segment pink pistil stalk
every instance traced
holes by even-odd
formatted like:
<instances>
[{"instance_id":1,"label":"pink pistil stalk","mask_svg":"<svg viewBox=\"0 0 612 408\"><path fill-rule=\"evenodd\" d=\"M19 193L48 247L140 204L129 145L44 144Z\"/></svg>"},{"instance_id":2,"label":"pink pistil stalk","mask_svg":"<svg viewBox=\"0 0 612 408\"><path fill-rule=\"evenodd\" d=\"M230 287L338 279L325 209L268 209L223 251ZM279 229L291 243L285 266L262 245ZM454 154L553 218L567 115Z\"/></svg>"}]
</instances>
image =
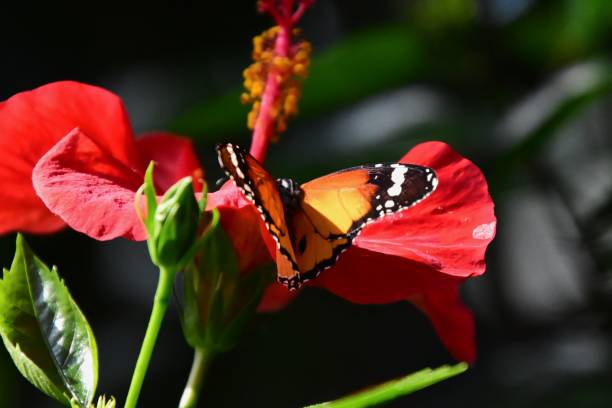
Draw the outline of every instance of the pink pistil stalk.
<instances>
[{"instance_id":1,"label":"pink pistil stalk","mask_svg":"<svg viewBox=\"0 0 612 408\"><path fill-rule=\"evenodd\" d=\"M265 84L264 92L262 97L260 109L253 131L252 142L250 150L250 154L260 162L264 162L269 141L274 136L276 115L273 115L274 108L277 104L280 97L281 91L280 87L281 83L277 69L273 67L268 74ZM290 34L290 29L279 25L280 29L275 42L274 52L277 56L288 57L291 43Z\"/></svg>"},{"instance_id":2,"label":"pink pistil stalk","mask_svg":"<svg viewBox=\"0 0 612 408\"><path fill-rule=\"evenodd\" d=\"M296 49L292 43L292 30L307 8L312 4L314 0L298 0L299 4L294 12L294 0L263 0L258 3L259 11L269 13L274 19L278 27L278 31L274 40L273 53L273 58L264 81L265 83L258 112L253 127L253 133L250 154L261 162L265 160L268 144L279 131L284 129L284 124L279 127L279 122L284 119L279 116L279 111L283 105L284 91L286 86L287 68L274 62L277 61L290 61L295 55Z\"/></svg>"}]
</instances>

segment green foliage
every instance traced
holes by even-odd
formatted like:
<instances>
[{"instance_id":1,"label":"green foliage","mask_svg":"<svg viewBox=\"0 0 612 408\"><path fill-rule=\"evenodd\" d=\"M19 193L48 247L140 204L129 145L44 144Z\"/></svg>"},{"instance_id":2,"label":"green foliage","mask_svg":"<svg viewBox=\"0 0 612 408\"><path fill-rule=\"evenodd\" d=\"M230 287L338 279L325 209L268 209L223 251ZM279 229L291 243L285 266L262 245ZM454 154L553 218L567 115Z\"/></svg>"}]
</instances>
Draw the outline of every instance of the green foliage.
<instances>
[{"instance_id":1,"label":"green foliage","mask_svg":"<svg viewBox=\"0 0 612 408\"><path fill-rule=\"evenodd\" d=\"M412 393L464 372L469 368L468 363L460 363L453 366L443 366L433 370L428 368L409 375L405 377L390 381L363 391L337 400L309 406L308 408L358 408L378 405Z\"/></svg>"},{"instance_id":2,"label":"green foliage","mask_svg":"<svg viewBox=\"0 0 612 408\"><path fill-rule=\"evenodd\" d=\"M496 158L494 169L498 176L508 175L507 167L527 158L536 157L542 148L552 142L556 136L561 135L560 129L579 114L594 103L612 92L612 64L606 60L586 62L570 68L562 72L554 79L536 91L537 95L559 95L554 99L546 100L546 106L533 106L533 101L529 100L518 106L519 110L530 112L530 116L534 117L533 126L527 128L521 132L511 135L512 143L504 147L500 155ZM541 115L533 114L540 111Z\"/></svg>"},{"instance_id":3,"label":"green foliage","mask_svg":"<svg viewBox=\"0 0 612 408\"><path fill-rule=\"evenodd\" d=\"M300 118L307 118L342 106L379 91L387 89L416 77L425 70L425 62L423 46L412 31L404 27L392 26L358 33L342 41L332 48L314 56L300 105ZM245 119L248 108L240 105L241 88L237 88L190 110L177 119L170 127L178 132L198 138L213 137L218 140L219 136L228 133L238 133L246 129Z\"/></svg>"},{"instance_id":4,"label":"green foliage","mask_svg":"<svg viewBox=\"0 0 612 408\"><path fill-rule=\"evenodd\" d=\"M607 0L565 0L545 3L518 21L505 33L508 46L516 50L522 59L527 60L535 66L545 66L565 64L578 59L592 56L599 52L602 47L610 37L609 27L612 16L612 3Z\"/></svg>"},{"instance_id":5,"label":"green foliage","mask_svg":"<svg viewBox=\"0 0 612 408\"><path fill-rule=\"evenodd\" d=\"M426 0L419 0L414 3L413 12L414 18L419 25L430 30L438 30L454 26L461 26L473 23L477 13L477 5L475 0L439 0L434 2Z\"/></svg>"},{"instance_id":6,"label":"green foliage","mask_svg":"<svg viewBox=\"0 0 612 408\"><path fill-rule=\"evenodd\" d=\"M97 346L93 333L84 316L70 295L64 284L60 279L55 268L51 270L39 259L34 255L22 236L18 234L15 255L10 271L4 270L4 275L0 283L0 334L10 355L21 374L40 390L69 407L71 400L79 407L87 407L93 399L98 379L98 365Z\"/></svg>"}]
</instances>

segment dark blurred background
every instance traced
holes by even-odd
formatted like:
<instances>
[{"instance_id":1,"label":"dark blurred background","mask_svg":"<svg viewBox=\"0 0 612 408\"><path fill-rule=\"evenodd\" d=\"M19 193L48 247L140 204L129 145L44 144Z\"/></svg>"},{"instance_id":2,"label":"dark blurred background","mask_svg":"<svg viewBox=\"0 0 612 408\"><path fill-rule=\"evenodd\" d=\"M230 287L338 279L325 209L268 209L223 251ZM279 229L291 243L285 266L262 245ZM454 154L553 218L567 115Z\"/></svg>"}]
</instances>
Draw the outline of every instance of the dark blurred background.
<instances>
[{"instance_id":1,"label":"dark blurred background","mask_svg":"<svg viewBox=\"0 0 612 408\"><path fill-rule=\"evenodd\" d=\"M398 401L388 406L612 407L612 81L612 2L608 0L395 0L375 1L319 0L303 19L304 36L312 41L315 50L310 77L305 83L300 115L269 154L268 168L275 174L303 181L349 165L397 159L417 142L432 139L445 140L484 169L496 204L498 235L488 251L488 273L464 285L464 299L475 312L478 324L479 360L468 373ZM210 181L220 176L211 148L218 140L249 144L244 120L248 108L240 105L241 72L248 64L252 37L272 24L268 18L255 13L254 0L233 1L116 2L14 2L1 13L2 63L0 98L56 80L73 79L107 87L123 97L137 132L170 129L195 139ZM357 306L315 289L306 291L282 313L257 317L236 349L214 360L200 406L215 407L295 407L330 399L429 366L452 362L427 321L412 305ZM28 237L32 246L48 264L56 264L97 335L101 364L99 392L124 398L145 327L158 274L149 262L145 245L121 240L101 244L69 230L53 236ZM168 314L142 394L141 407L176 407L190 368L192 353L183 340L175 309ZM0 407L56 407L18 375L3 347L0 351ZM14 235L0 238L0 264L9 267L14 249ZM295 355L294 348L308 351Z\"/></svg>"}]
</instances>

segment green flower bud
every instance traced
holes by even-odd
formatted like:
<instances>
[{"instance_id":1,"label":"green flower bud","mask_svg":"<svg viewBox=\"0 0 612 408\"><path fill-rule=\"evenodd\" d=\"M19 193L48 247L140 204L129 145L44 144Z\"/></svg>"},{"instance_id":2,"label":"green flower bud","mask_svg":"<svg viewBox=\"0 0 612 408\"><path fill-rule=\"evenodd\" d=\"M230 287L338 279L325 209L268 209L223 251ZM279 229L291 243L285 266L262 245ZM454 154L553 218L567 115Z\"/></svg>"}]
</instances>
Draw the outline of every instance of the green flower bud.
<instances>
[{"instance_id":1,"label":"green flower bud","mask_svg":"<svg viewBox=\"0 0 612 408\"><path fill-rule=\"evenodd\" d=\"M153 179L153 162L148 167L145 177L144 189L147 200L147 216L144 222L148 232L148 245L151 258L156 265L174 271L182 270L193 256L199 240L198 233L200 221L204 212L196 200L191 176L180 180L167 190L159 204L157 202Z\"/></svg>"},{"instance_id":2,"label":"green flower bud","mask_svg":"<svg viewBox=\"0 0 612 408\"><path fill-rule=\"evenodd\" d=\"M155 257L160 266L175 270L180 269L183 265L185 256L189 253L197 238L198 226L201 214L198 204L196 200L191 177L187 177L180 180L168 190L157 207L154 216L153 239L156 253Z\"/></svg>"},{"instance_id":3,"label":"green flower bud","mask_svg":"<svg viewBox=\"0 0 612 408\"><path fill-rule=\"evenodd\" d=\"M237 256L228 237L218 223L218 213L216 213L196 256L196 261L185 270L184 291L182 314L183 331L187 341L193 348L200 348L215 353L226 351L232 348L238 340L246 325L254 313L266 287L275 280L275 272L272 264L244 275L239 273Z\"/></svg>"}]
</instances>

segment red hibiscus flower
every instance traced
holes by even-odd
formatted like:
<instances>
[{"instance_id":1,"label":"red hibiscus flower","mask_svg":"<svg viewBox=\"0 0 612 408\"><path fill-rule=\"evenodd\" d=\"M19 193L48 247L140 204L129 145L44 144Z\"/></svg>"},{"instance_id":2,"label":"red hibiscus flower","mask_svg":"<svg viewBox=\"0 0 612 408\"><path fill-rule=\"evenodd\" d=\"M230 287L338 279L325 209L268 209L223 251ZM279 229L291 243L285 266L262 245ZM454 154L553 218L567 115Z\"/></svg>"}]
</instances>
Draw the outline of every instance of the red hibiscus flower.
<instances>
[{"instance_id":1,"label":"red hibiscus flower","mask_svg":"<svg viewBox=\"0 0 612 408\"><path fill-rule=\"evenodd\" d=\"M166 133L151 133L135 139L123 104L119 97L101 88L74 82L58 82L43 86L32 91L20 93L0 104L0 147L5 154L4 159L0 164L0 179L4 183L0 194L0 234L12 231L51 233L68 226L99 240L108 240L119 237L135 240L146 240L146 232L134 209L135 193L142 184L146 167L151 160L156 161L155 178L157 193L163 193L180 178L191 175L196 181L197 191L202 173L190 140ZM236 188L211 194L209 210L219 204L223 225L240 257L240 270L246 272L271 259L262 241L251 239L259 236L259 223L252 207L246 203ZM266 296L261 305L266 310L278 309L287 302L286 296Z\"/></svg>"},{"instance_id":2,"label":"red hibiscus flower","mask_svg":"<svg viewBox=\"0 0 612 408\"><path fill-rule=\"evenodd\" d=\"M460 300L459 285L466 278L482 274L485 269L485 250L495 236L496 220L486 181L480 170L472 163L441 142L427 142L414 147L399 161L431 167L436 171L439 181L436 191L417 205L367 225L348 250L340 256L337 263L306 285L324 288L354 303L377 304L408 300L427 314L443 343L457 359L472 362L475 358L475 329L472 315ZM269 233L261 225L258 214L231 184L211 195L215 206L243 208L243 226L252 221L258 224L271 255L276 256L277 248ZM296 295L277 284L270 286L268 296L274 301L260 306L260 310L275 310L291 300Z\"/></svg>"},{"instance_id":3,"label":"red hibiscus flower","mask_svg":"<svg viewBox=\"0 0 612 408\"><path fill-rule=\"evenodd\" d=\"M120 236L136 240L146 239L145 232L134 210L134 194L142 183L145 167L150 160L156 160L156 185L161 193L182 176L201 174L190 141L172 135L160 133L134 139L124 107L118 97L100 88L72 82L59 82L17 95L0 105L0 146L6 154L0 166L0 177L4 183L0 196L0 233L17 230L41 233L56 231L66 225L97 239L109 239ZM440 178L437 190L418 205L368 225L334 267L322 274L309 285L325 288L350 301L358 303L385 303L404 300L412 301L429 316L442 341L458 359L472 361L475 357L473 317L459 300L459 285L464 279L485 272L484 253L495 232L495 218L485 179L478 168L441 142L419 144L400 161L432 167ZM276 250L268 233L260 235L263 225L255 209L233 185L229 184L219 191L210 194L208 208L220 209L222 223L240 257L240 268L245 272L276 255ZM269 287L259 310L271 311L281 308L296 295L275 283Z\"/></svg>"},{"instance_id":4,"label":"red hibiscus flower","mask_svg":"<svg viewBox=\"0 0 612 408\"><path fill-rule=\"evenodd\" d=\"M355 303L386 303L406 299L414 303L428 315L441 340L456 358L471 362L476 358L474 324L471 312L460 302L458 285L466 278L482 274L485 270L485 250L495 236L496 220L486 181L480 170L470 161L462 157L442 142L429 142L415 146L399 162L426 166L435 169L439 180L438 186L432 195L415 206L367 225L349 250L341 256L335 267L323 273L312 283Z\"/></svg>"},{"instance_id":5,"label":"red hibiscus flower","mask_svg":"<svg viewBox=\"0 0 612 408\"><path fill-rule=\"evenodd\" d=\"M0 163L0 178L4 186L0 191L0 233L19 231L38 233L50 233L63 228L65 224L94 238L104 240L121 236L131 239L144 239L146 235L140 221L136 217L133 204L134 194L142 183L145 169L151 159L158 163L156 178L159 190L164 191L179 178L192 174L201 179L201 171L189 140L164 133L154 133L135 140L124 106L117 96L101 88L74 82L55 82L30 91L18 94L0 104L0 149L3 153L3 159Z\"/></svg>"}]
</instances>

